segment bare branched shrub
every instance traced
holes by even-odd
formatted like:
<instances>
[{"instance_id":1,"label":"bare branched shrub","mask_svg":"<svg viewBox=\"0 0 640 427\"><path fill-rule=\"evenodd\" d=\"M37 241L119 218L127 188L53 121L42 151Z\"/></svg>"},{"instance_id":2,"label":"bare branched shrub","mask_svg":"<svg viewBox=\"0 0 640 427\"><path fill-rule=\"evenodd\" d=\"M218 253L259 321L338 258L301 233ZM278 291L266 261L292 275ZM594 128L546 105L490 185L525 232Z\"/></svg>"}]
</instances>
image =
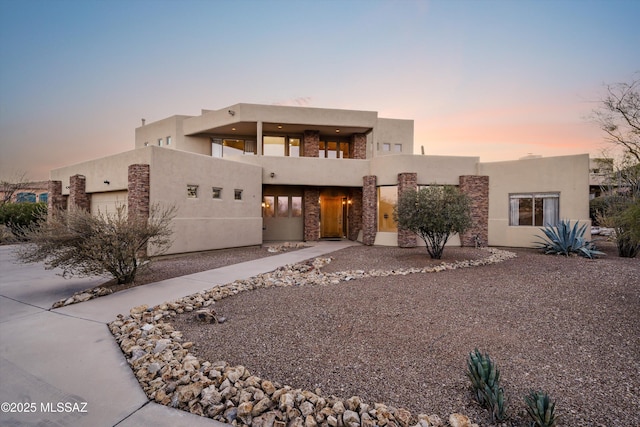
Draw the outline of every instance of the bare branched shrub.
<instances>
[{"instance_id":1,"label":"bare branched shrub","mask_svg":"<svg viewBox=\"0 0 640 427\"><path fill-rule=\"evenodd\" d=\"M94 215L79 209L57 212L50 219L26 230L25 235L29 243L20 247L17 252L18 259L24 262L44 262L47 269L59 268L63 270L63 276L77 276L84 277L97 275L110 274L116 279L118 284L132 283L141 266L148 264L150 248L155 256L164 253L171 245L171 221L175 215L175 207L165 208L155 205L150 208L149 218L134 216L128 217L125 206L118 206L114 214L101 213Z\"/></svg>"}]
</instances>

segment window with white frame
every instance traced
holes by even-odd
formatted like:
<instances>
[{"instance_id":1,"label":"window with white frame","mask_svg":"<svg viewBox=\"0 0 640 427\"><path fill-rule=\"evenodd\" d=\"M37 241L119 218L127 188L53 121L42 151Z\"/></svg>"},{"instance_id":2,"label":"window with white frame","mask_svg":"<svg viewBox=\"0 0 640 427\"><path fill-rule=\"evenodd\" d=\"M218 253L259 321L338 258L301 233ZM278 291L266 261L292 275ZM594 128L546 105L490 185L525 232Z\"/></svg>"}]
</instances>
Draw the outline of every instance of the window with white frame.
<instances>
[{"instance_id":1,"label":"window with white frame","mask_svg":"<svg viewBox=\"0 0 640 427\"><path fill-rule=\"evenodd\" d=\"M559 193L520 193L516 194L510 194L509 199L509 226L556 226L559 221Z\"/></svg>"},{"instance_id":2,"label":"window with white frame","mask_svg":"<svg viewBox=\"0 0 640 427\"><path fill-rule=\"evenodd\" d=\"M187 185L187 197L190 198L194 199L198 197L198 185Z\"/></svg>"},{"instance_id":3,"label":"window with white frame","mask_svg":"<svg viewBox=\"0 0 640 427\"><path fill-rule=\"evenodd\" d=\"M170 145L172 140L172 137L171 136L167 136L166 139L166 145Z\"/></svg>"},{"instance_id":4,"label":"window with white frame","mask_svg":"<svg viewBox=\"0 0 640 427\"><path fill-rule=\"evenodd\" d=\"M390 152L391 150L391 144L389 143L383 143L382 147L384 152Z\"/></svg>"}]
</instances>

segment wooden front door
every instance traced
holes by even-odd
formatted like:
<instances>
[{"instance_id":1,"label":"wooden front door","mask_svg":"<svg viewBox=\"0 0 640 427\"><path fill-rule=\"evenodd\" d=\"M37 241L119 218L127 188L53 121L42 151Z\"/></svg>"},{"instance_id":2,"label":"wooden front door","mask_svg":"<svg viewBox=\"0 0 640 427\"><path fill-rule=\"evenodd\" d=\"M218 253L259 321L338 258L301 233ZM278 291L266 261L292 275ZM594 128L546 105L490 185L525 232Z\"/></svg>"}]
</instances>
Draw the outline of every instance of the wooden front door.
<instances>
[{"instance_id":1,"label":"wooden front door","mask_svg":"<svg viewBox=\"0 0 640 427\"><path fill-rule=\"evenodd\" d=\"M339 238L343 237L343 207L342 205L343 197L323 197L321 200L321 238Z\"/></svg>"}]
</instances>

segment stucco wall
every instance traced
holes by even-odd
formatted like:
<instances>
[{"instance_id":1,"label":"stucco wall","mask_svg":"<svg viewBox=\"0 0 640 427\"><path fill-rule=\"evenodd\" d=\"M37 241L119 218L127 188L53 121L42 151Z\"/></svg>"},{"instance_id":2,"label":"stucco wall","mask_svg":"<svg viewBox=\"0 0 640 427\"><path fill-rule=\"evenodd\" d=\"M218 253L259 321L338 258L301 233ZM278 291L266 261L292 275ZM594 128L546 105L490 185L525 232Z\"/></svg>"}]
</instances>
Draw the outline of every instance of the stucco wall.
<instances>
[{"instance_id":1,"label":"stucco wall","mask_svg":"<svg viewBox=\"0 0 640 427\"><path fill-rule=\"evenodd\" d=\"M442 184L458 185L460 175L475 175L477 172L478 157L433 156L407 155L402 155L393 155L376 157L371 160L370 174L378 176L378 185L397 185L397 173L408 172L417 172L417 185L426 185L435 183Z\"/></svg>"},{"instance_id":2,"label":"stucco wall","mask_svg":"<svg viewBox=\"0 0 640 427\"><path fill-rule=\"evenodd\" d=\"M376 127L373 132L373 149L376 151L375 156L381 155L398 154L393 152L394 148L394 144L402 144L402 154L413 154L414 134L414 120L378 118ZM387 143L391 144L391 152L382 152L382 143Z\"/></svg>"},{"instance_id":3,"label":"stucco wall","mask_svg":"<svg viewBox=\"0 0 640 427\"><path fill-rule=\"evenodd\" d=\"M261 181L261 168L254 166L195 154L169 150L155 149L151 169L151 182L150 197L151 203L174 204L178 209L176 217L173 222L174 240L170 253L175 253L262 244ZM198 198L192 199L187 197L187 185L198 185ZM222 199L212 199L212 187L222 188ZM242 200L234 200L234 189L242 189Z\"/></svg>"},{"instance_id":4,"label":"stucco wall","mask_svg":"<svg viewBox=\"0 0 640 427\"><path fill-rule=\"evenodd\" d=\"M163 139L163 147L188 151L192 151L182 146L183 140L183 120L191 116L176 115L155 122L144 125L135 129L135 148L139 148L144 147L146 142L149 145L157 146L159 137ZM171 144L166 146L166 136L171 136Z\"/></svg>"},{"instance_id":5,"label":"stucco wall","mask_svg":"<svg viewBox=\"0 0 640 427\"><path fill-rule=\"evenodd\" d=\"M480 175L489 175L489 246L531 247L533 242L537 241L536 235L543 234L537 226L509 226L509 195L515 193L556 192L560 194L559 208L560 212L560 219L567 219L572 222L590 223L589 214L589 156L582 155L542 158L480 164Z\"/></svg>"}]
</instances>

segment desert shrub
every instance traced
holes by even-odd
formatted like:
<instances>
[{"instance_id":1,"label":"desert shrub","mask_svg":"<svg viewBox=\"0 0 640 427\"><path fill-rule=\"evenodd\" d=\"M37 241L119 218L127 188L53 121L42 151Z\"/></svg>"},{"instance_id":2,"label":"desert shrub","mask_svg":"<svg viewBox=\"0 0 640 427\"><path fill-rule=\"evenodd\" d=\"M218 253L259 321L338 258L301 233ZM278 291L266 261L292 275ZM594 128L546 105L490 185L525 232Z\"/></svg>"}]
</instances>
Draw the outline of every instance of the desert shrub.
<instances>
[{"instance_id":1,"label":"desert shrub","mask_svg":"<svg viewBox=\"0 0 640 427\"><path fill-rule=\"evenodd\" d=\"M615 196L608 199L606 204L602 211L597 213L598 223L607 227L613 228L615 232L615 241L619 257L635 258L640 252L640 197L631 197Z\"/></svg>"},{"instance_id":2,"label":"desert shrub","mask_svg":"<svg viewBox=\"0 0 640 427\"><path fill-rule=\"evenodd\" d=\"M547 393L540 391L532 391L528 395L524 397L527 413L531 419L531 427L555 427L557 424L557 418L555 414L555 402L551 399Z\"/></svg>"},{"instance_id":3,"label":"desert shrub","mask_svg":"<svg viewBox=\"0 0 640 427\"><path fill-rule=\"evenodd\" d=\"M109 274L115 278L118 284L133 282L140 267L144 265L150 260L148 246L152 247L155 255L161 254L171 246L171 232L170 223L174 216L175 208L162 209L157 206L152 206L148 219L140 216L128 217L125 207L120 205L114 214L109 215L101 213L97 215L78 209L57 212L48 220L30 228L25 234L29 244L20 246L17 253L18 259L24 262L44 262L46 268L61 268L64 276L89 276Z\"/></svg>"},{"instance_id":4,"label":"desert shrub","mask_svg":"<svg viewBox=\"0 0 640 427\"><path fill-rule=\"evenodd\" d=\"M24 233L26 229L45 218L47 211L47 203L5 203L0 208L0 223L9 229L14 237L20 240L24 239Z\"/></svg>"},{"instance_id":5,"label":"desert shrub","mask_svg":"<svg viewBox=\"0 0 640 427\"><path fill-rule=\"evenodd\" d=\"M541 229L546 236L536 236L543 239L543 241L535 242L536 247L543 250L545 254L557 254L567 256L574 254L589 258L593 258L605 254L596 249L595 245L585 239L584 235L586 230L587 224L580 226L577 221L572 227L569 220L561 220L556 227L547 226Z\"/></svg>"},{"instance_id":6,"label":"desert shrub","mask_svg":"<svg viewBox=\"0 0 640 427\"><path fill-rule=\"evenodd\" d=\"M504 391L500 384L500 372L497 365L491 359L487 353L483 354L476 348L469 356L467 360L467 375L471 381L474 396L480 405L484 407L490 411L493 422L503 422L506 418L506 408L505 404Z\"/></svg>"},{"instance_id":7,"label":"desert shrub","mask_svg":"<svg viewBox=\"0 0 640 427\"><path fill-rule=\"evenodd\" d=\"M425 242L427 251L432 259L440 259L447 241L452 234L465 232L471 225L470 208L469 198L457 188L452 186L434 186L421 188L419 191L411 190L405 192L400 196L397 204L394 209L394 219L400 228L412 231Z\"/></svg>"}]
</instances>

